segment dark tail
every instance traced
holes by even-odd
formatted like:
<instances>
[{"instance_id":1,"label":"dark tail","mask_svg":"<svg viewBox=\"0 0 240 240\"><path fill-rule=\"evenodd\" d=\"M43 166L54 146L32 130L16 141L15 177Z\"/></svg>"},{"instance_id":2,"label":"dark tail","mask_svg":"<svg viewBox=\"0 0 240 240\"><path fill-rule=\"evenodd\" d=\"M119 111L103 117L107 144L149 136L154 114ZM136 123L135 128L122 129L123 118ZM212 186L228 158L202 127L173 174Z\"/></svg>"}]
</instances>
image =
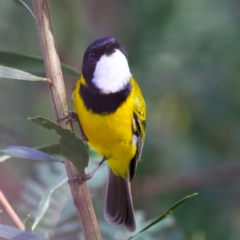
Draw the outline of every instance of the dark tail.
<instances>
[{"instance_id":1,"label":"dark tail","mask_svg":"<svg viewBox=\"0 0 240 240\"><path fill-rule=\"evenodd\" d=\"M134 211L132 202L132 198L129 179L129 176L125 179L119 176L114 175L111 169L109 167L109 175L106 195L104 213L105 219L110 223L115 225L119 225L123 224L128 230L132 232L135 231L136 227L134 215Z\"/></svg>"}]
</instances>

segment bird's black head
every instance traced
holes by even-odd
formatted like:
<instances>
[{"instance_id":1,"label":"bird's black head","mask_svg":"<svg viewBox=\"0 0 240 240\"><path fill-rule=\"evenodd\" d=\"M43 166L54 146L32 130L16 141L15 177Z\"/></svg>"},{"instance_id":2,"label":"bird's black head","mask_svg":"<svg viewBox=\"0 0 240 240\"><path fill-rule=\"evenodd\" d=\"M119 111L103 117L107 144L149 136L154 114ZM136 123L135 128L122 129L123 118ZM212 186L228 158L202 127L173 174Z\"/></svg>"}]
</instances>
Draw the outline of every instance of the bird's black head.
<instances>
[{"instance_id":1,"label":"bird's black head","mask_svg":"<svg viewBox=\"0 0 240 240\"><path fill-rule=\"evenodd\" d=\"M87 83L87 84L91 85L93 76L96 66L96 65L99 60L103 55L110 56L117 49L124 53L124 51L117 41L114 38L110 37L107 37L96 40L86 49L83 59L82 73Z\"/></svg>"}]
</instances>

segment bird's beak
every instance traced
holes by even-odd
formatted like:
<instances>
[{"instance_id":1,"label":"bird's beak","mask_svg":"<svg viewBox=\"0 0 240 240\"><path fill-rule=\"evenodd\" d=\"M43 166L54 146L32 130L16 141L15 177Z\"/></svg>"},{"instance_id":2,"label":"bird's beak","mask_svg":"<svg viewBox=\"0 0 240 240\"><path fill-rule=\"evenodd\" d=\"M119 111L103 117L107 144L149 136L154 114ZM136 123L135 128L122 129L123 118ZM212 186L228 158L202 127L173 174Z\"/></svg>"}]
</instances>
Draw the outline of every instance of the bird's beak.
<instances>
[{"instance_id":1,"label":"bird's beak","mask_svg":"<svg viewBox=\"0 0 240 240\"><path fill-rule=\"evenodd\" d=\"M113 42L112 44L107 47L107 52L106 50L107 55L111 55L112 53L116 51L116 50L119 46L120 45L116 42Z\"/></svg>"}]
</instances>

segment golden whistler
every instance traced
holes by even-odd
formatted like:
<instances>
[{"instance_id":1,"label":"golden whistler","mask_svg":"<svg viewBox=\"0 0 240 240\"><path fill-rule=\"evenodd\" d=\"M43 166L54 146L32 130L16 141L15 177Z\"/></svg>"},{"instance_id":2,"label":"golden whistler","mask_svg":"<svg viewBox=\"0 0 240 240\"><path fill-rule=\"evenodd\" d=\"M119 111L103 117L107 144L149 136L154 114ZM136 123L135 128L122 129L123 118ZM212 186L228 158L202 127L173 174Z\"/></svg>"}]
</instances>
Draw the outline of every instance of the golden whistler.
<instances>
[{"instance_id":1,"label":"golden whistler","mask_svg":"<svg viewBox=\"0 0 240 240\"><path fill-rule=\"evenodd\" d=\"M137 83L132 76L127 61L124 50L114 38L110 37L95 40L87 49L83 58L82 74L80 78L77 82L73 94L74 107L83 132L90 147L97 151L106 161L109 166L109 173L104 212L105 219L110 223L118 225L122 224L130 231L134 231L136 227L132 199L130 183L135 175L138 161L140 158L145 136L146 114L146 109L145 102L140 89Z\"/></svg>"}]
</instances>

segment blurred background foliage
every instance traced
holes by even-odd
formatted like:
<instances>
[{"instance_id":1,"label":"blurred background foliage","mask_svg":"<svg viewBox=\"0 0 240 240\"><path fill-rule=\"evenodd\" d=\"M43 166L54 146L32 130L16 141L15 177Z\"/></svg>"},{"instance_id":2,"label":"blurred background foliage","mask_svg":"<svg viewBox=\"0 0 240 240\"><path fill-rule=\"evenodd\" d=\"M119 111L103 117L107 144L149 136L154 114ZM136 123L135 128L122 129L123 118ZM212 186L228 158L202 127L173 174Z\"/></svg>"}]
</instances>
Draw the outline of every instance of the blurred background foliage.
<instances>
[{"instance_id":1,"label":"blurred background foliage","mask_svg":"<svg viewBox=\"0 0 240 240\"><path fill-rule=\"evenodd\" d=\"M181 197L199 191L199 195L182 206L169 220L164 220L158 233L154 232L143 239L196 240L240 240L240 166L239 162L240 146L240 96L239 92L240 86L240 27L240 2L236 0L181 0L163 0L159 1L149 0L125 0L79 1L50 0L51 10L58 49L61 61L81 70L82 56L87 46L95 39L106 36L114 36L127 50L130 67L142 90L147 104L147 134L141 162L135 179L132 184L134 204L137 211L138 223L145 219L151 219L160 215ZM45 131L28 121L26 117L39 115L53 119L51 100L47 84L0 79L0 149L10 145L21 145L32 147L57 141L57 137L50 131ZM44 165L30 161L12 159L0 164L0 188L19 213L21 219L25 218L31 204L24 197L29 190L29 182L35 182L43 189L52 183L52 173L57 175L54 167L38 167ZM0 50L41 56L34 19L24 8L9 0L2 0L0 4ZM104 222L102 214L105 186L93 185L92 194L101 229L104 229L104 239L111 239L114 228ZM72 108L71 94L76 78L66 76L65 80L70 108ZM2 223L12 224L4 214L0 215ZM119 233L114 230L114 239L126 239ZM40 188L31 187L40 193L35 202L39 202L41 195ZM44 184L38 179L39 171L45 180ZM105 179L106 172L103 168L99 174ZM76 226L72 231L80 230ZM31 1L24 1L31 6Z\"/></svg>"}]
</instances>

